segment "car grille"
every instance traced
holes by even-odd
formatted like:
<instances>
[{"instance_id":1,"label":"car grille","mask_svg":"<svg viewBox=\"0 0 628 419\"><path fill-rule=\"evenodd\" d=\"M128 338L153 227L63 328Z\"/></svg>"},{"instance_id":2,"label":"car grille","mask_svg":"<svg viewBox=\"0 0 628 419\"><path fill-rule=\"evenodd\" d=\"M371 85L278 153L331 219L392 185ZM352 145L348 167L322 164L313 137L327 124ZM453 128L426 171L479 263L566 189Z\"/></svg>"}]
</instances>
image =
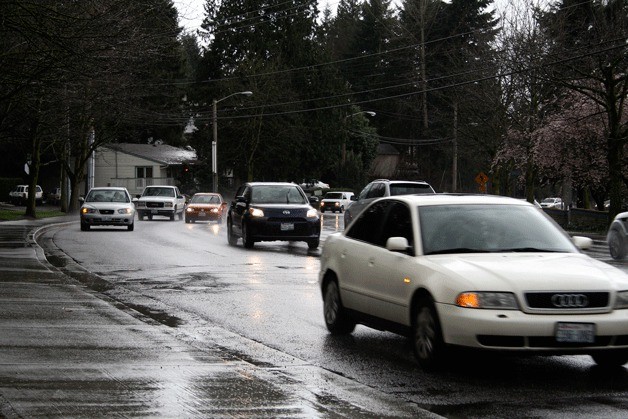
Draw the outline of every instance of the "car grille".
<instances>
[{"instance_id":1,"label":"car grille","mask_svg":"<svg viewBox=\"0 0 628 419\"><path fill-rule=\"evenodd\" d=\"M146 202L146 207L149 208L162 208L164 207L164 203L162 202Z\"/></svg>"},{"instance_id":2,"label":"car grille","mask_svg":"<svg viewBox=\"0 0 628 419\"><path fill-rule=\"evenodd\" d=\"M106 215L110 215L114 214L114 210L106 209L103 209L99 210L100 214Z\"/></svg>"},{"instance_id":3,"label":"car grille","mask_svg":"<svg viewBox=\"0 0 628 419\"><path fill-rule=\"evenodd\" d=\"M530 292L525 294L526 302L529 308L533 309L554 310L580 310L604 308L608 306L610 297L608 292L568 292L556 291L554 292Z\"/></svg>"}]
</instances>

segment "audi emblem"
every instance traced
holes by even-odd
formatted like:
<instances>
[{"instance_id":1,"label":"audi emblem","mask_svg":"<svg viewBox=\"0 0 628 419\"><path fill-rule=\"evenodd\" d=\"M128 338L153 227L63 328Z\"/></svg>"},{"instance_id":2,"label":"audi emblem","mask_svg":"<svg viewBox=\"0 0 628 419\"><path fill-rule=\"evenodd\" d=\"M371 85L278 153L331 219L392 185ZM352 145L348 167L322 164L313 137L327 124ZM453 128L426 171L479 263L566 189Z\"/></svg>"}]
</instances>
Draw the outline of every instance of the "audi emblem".
<instances>
[{"instance_id":1,"label":"audi emblem","mask_svg":"<svg viewBox=\"0 0 628 419\"><path fill-rule=\"evenodd\" d=\"M554 294L551 298L551 302L555 308L583 308L588 306L588 299L586 295L582 294Z\"/></svg>"},{"instance_id":2,"label":"audi emblem","mask_svg":"<svg viewBox=\"0 0 628 419\"><path fill-rule=\"evenodd\" d=\"M283 213L285 215L290 215L290 211L288 210L284 210Z\"/></svg>"}]
</instances>

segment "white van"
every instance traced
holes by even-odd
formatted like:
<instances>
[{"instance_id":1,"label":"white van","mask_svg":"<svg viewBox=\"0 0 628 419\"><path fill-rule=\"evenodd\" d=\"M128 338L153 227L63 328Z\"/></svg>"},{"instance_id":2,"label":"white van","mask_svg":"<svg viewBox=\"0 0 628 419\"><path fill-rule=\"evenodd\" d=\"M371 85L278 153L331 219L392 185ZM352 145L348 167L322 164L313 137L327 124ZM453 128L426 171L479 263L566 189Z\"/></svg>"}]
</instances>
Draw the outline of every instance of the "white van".
<instances>
[{"instance_id":1,"label":"white van","mask_svg":"<svg viewBox=\"0 0 628 419\"><path fill-rule=\"evenodd\" d=\"M345 209L351 202L351 198L354 196L354 192L327 192L320 204L320 211L324 212L328 210L334 212L338 212L342 213Z\"/></svg>"}]
</instances>

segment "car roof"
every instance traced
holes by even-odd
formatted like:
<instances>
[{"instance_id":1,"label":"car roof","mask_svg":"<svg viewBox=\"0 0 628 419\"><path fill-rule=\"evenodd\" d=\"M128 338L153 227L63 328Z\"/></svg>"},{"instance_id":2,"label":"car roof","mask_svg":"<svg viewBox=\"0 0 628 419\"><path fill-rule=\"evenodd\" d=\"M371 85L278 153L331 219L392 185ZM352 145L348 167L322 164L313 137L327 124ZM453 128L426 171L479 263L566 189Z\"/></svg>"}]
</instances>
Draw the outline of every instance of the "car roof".
<instances>
[{"instance_id":1,"label":"car roof","mask_svg":"<svg viewBox=\"0 0 628 419\"><path fill-rule=\"evenodd\" d=\"M502 204L524 206L534 206L528 202L508 197L493 195L467 194L454 194L438 193L436 194L427 194L403 195L380 198L380 200L397 200L406 202L410 205L417 206L444 205L467 204Z\"/></svg>"},{"instance_id":2,"label":"car roof","mask_svg":"<svg viewBox=\"0 0 628 419\"><path fill-rule=\"evenodd\" d=\"M192 195L194 196L219 196L222 194L211 192L198 192L194 194Z\"/></svg>"},{"instance_id":3,"label":"car roof","mask_svg":"<svg viewBox=\"0 0 628 419\"><path fill-rule=\"evenodd\" d=\"M107 187L94 187L89 190L115 190L124 191L127 189L124 187L109 186Z\"/></svg>"},{"instance_id":4,"label":"car roof","mask_svg":"<svg viewBox=\"0 0 628 419\"><path fill-rule=\"evenodd\" d=\"M295 183L291 182L247 182L246 185L251 186L299 186Z\"/></svg>"},{"instance_id":5,"label":"car roof","mask_svg":"<svg viewBox=\"0 0 628 419\"><path fill-rule=\"evenodd\" d=\"M406 184L411 183L429 185L429 183L425 181L421 180L398 180L380 179L376 179L371 182L379 182L398 183L402 183Z\"/></svg>"}]
</instances>

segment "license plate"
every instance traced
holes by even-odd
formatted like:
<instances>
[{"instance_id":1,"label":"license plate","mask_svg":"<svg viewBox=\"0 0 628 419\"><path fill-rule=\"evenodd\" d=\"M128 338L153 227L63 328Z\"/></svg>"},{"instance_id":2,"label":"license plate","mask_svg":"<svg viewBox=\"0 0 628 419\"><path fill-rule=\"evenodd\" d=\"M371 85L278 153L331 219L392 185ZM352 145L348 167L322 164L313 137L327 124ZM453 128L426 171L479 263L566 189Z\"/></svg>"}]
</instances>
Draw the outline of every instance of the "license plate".
<instances>
[{"instance_id":1,"label":"license plate","mask_svg":"<svg viewBox=\"0 0 628 419\"><path fill-rule=\"evenodd\" d=\"M294 230L294 223L281 223L281 231L290 231Z\"/></svg>"},{"instance_id":2,"label":"license plate","mask_svg":"<svg viewBox=\"0 0 628 419\"><path fill-rule=\"evenodd\" d=\"M594 343L595 339L595 325L587 323L557 323L556 330L556 342L577 343Z\"/></svg>"},{"instance_id":3,"label":"license plate","mask_svg":"<svg viewBox=\"0 0 628 419\"><path fill-rule=\"evenodd\" d=\"M152 215L153 214L157 214L159 212L156 210L151 210Z\"/></svg>"},{"instance_id":4,"label":"license plate","mask_svg":"<svg viewBox=\"0 0 628 419\"><path fill-rule=\"evenodd\" d=\"M200 211L199 214L199 216L203 217L207 214L203 211Z\"/></svg>"},{"instance_id":5,"label":"license plate","mask_svg":"<svg viewBox=\"0 0 628 419\"><path fill-rule=\"evenodd\" d=\"M112 218L110 217L104 217L104 221L111 221Z\"/></svg>"}]
</instances>

